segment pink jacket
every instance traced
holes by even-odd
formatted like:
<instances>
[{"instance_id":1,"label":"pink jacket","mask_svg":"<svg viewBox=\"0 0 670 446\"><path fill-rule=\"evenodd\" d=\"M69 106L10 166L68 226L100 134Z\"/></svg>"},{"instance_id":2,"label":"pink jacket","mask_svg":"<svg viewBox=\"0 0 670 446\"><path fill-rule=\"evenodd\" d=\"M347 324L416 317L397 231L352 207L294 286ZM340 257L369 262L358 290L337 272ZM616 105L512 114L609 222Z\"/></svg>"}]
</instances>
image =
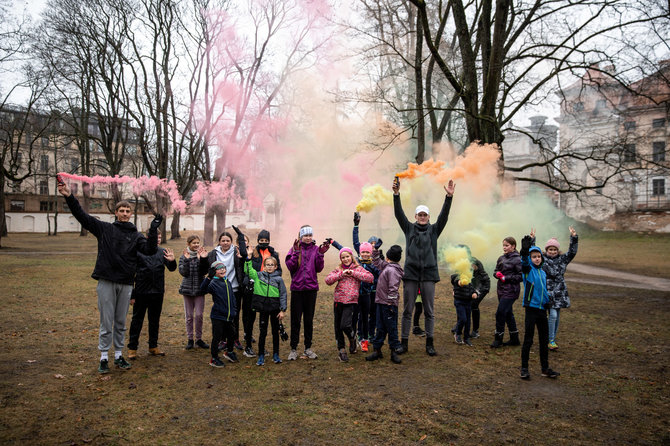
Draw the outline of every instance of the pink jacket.
<instances>
[{"instance_id":1,"label":"pink jacket","mask_svg":"<svg viewBox=\"0 0 670 446\"><path fill-rule=\"evenodd\" d=\"M372 273L360 266L352 264L350 268L343 270L339 267L328 274L325 280L328 285L332 285L336 282L338 282L334 292L334 301L345 304L358 303L358 299L360 287L360 282L374 283L374 277ZM351 276L343 275L346 270L353 271Z\"/></svg>"}]
</instances>

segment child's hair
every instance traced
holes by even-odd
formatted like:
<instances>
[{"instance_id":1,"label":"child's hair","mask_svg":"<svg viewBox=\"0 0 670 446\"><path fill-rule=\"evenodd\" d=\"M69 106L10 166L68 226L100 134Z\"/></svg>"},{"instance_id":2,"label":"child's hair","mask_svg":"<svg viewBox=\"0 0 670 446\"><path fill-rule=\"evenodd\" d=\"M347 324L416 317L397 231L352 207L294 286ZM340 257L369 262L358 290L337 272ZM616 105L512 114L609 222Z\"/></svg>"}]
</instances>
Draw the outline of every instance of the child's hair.
<instances>
[{"instance_id":1,"label":"child's hair","mask_svg":"<svg viewBox=\"0 0 670 446\"><path fill-rule=\"evenodd\" d=\"M393 245L387 250L386 255L388 259L394 262L399 262L401 258L402 254L402 248L398 245Z\"/></svg>"},{"instance_id":2,"label":"child's hair","mask_svg":"<svg viewBox=\"0 0 670 446\"><path fill-rule=\"evenodd\" d=\"M275 266L279 266L277 265L277 261L274 257L270 256L268 257L266 257L263 262L263 263L266 267L267 265L268 260L273 261L275 265Z\"/></svg>"},{"instance_id":3,"label":"child's hair","mask_svg":"<svg viewBox=\"0 0 670 446\"><path fill-rule=\"evenodd\" d=\"M115 212L119 210L122 207L126 207L131 209L132 210L131 204L127 201L126 200L122 200L118 202L117 202L115 206Z\"/></svg>"},{"instance_id":4,"label":"child's hair","mask_svg":"<svg viewBox=\"0 0 670 446\"><path fill-rule=\"evenodd\" d=\"M517 246L517 243L514 237L510 236L505 238L504 237L503 241L506 242L511 245L515 247Z\"/></svg>"},{"instance_id":5,"label":"child's hair","mask_svg":"<svg viewBox=\"0 0 670 446\"><path fill-rule=\"evenodd\" d=\"M187 238L187 244L189 244L195 240L200 240L200 237L197 235L192 235Z\"/></svg>"},{"instance_id":6,"label":"child's hair","mask_svg":"<svg viewBox=\"0 0 670 446\"><path fill-rule=\"evenodd\" d=\"M220 241L222 237L227 236L232 242L233 238L232 236L229 232L225 231L219 235L219 236L217 240Z\"/></svg>"}]
</instances>

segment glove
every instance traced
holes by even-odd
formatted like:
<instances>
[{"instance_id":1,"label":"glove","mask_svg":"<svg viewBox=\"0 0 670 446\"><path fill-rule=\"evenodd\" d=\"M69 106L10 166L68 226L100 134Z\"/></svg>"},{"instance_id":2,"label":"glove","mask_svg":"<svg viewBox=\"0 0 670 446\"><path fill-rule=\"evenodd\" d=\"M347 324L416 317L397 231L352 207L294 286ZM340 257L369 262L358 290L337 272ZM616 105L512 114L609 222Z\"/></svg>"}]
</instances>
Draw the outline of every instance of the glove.
<instances>
[{"instance_id":1,"label":"glove","mask_svg":"<svg viewBox=\"0 0 670 446\"><path fill-rule=\"evenodd\" d=\"M503 282L505 282L505 276L499 271L497 272L496 272L494 276L498 279L502 281Z\"/></svg>"},{"instance_id":2,"label":"glove","mask_svg":"<svg viewBox=\"0 0 670 446\"><path fill-rule=\"evenodd\" d=\"M360 222L360 213L358 212L354 212L354 214L353 221L355 226L358 226Z\"/></svg>"},{"instance_id":3,"label":"glove","mask_svg":"<svg viewBox=\"0 0 670 446\"><path fill-rule=\"evenodd\" d=\"M295 239L293 245L293 249L294 251L298 251L300 247L300 243L299 239Z\"/></svg>"},{"instance_id":4,"label":"glove","mask_svg":"<svg viewBox=\"0 0 670 446\"><path fill-rule=\"evenodd\" d=\"M150 225L150 229L157 230L160 226L163 220L163 219L162 215L158 214L155 214L153 219Z\"/></svg>"},{"instance_id":5,"label":"glove","mask_svg":"<svg viewBox=\"0 0 670 446\"><path fill-rule=\"evenodd\" d=\"M528 235L527 235L523 237L521 245L522 246L520 252L521 256L528 256L530 247L532 246L532 238Z\"/></svg>"},{"instance_id":6,"label":"glove","mask_svg":"<svg viewBox=\"0 0 670 446\"><path fill-rule=\"evenodd\" d=\"M549 301L544 304L543 305L544 309L546 310L550 310L552 308L552 304L551 301Z\"/></svg>"},{"instance_id":7,"label":"glove","mask_svg":"<svg viewBox=\"0 0 670 446\"><path fill-rule=\"evenodd\" d=\"M210 280L214 277L216 273L216 269L214 268L210 268L207 276Z\"/></svg>"},{"instance_id":8,"label":"glove","mask_svg":"<svg viewBox=\"0 0 670 446\"><path fill-rule=\"evenodd\" d=\"M374 245L375 249L379 250L383 243L382 239L378 238Z\"/></svg>"},{"instance_id":9,"label":"glove","mask_svg":"<svg viewBox=\"0 0 670 446\"><path fill-rule=\"evenodd\" d=\"M233 225L232 227L234 231L235 231L238 236L243 236L243 234L239 229L239 228Z\"/></svg>"},{"instance_id":10,"label":"glove","mask_svg":"<svg viewBox=\"0 0 670 446\"><path fill-rule=\"evenodd\" d=\"M332 239L326 239L326 241L325 241L319 246L318 251L321 254L325 254L328 250L330 246Z\"/></svg>"}]
</instances>

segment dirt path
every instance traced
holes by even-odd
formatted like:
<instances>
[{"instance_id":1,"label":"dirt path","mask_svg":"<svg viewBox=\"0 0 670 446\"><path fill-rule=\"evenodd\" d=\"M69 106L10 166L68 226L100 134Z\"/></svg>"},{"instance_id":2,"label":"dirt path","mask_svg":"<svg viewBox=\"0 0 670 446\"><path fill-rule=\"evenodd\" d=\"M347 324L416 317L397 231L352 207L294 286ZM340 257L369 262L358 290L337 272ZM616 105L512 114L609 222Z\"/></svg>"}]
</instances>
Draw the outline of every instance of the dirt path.
<instances>
[{"instance_id":1,"label":"dirt path","mask_svg":"<svg viewBox=\"0 0 670 446\"><path fill-rule=\"evenodd\" d=\"M577 281L583 283L631 288L644 289L663 291L670 291L670 279L658 278L623 272L611 269L572 262L568 268L568 272L574 274L569 274L566 278L567 281Z\"/></svg>"}]
</instances>

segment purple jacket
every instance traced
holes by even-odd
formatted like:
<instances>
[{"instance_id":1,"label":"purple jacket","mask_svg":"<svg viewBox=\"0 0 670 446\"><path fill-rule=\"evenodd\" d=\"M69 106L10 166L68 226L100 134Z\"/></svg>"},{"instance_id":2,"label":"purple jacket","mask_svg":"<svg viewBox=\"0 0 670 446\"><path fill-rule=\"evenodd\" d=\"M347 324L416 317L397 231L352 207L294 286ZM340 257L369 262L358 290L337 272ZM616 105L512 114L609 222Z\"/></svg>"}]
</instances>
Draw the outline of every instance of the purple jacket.
<instances>
[{"instance_id":1,"label":"purple jacket","mask_svg":"<svg viewBox=\"0 0 670 446\"><path fill-rule=\"evenodd\" d=\"M398 306L399 296L399 287L403 277L404 272L401 264L388 262L382 259L379 254L379 250L374 250L372 255L373 263L380 271L379 277L377 283L377 287L375 303L380 304Z\"/></svg>"},{"instance_id":2,"label":"purple jacket","mask_svg":"<svg viewBox=\"0 0 670 446\"><path fill-rule=\"evenodd\" d=\"M292 280L290 290L295 291L318 290L319 286L317 274L323 270L324 266L324 255L318 252L319 247L314 242L307 244L301 242L298 250L296 251L291 247L286 255L285 263L291 275Z\"/></svg>"},{"instance_id":3,"label":"purple jacket","mask_svg":"<svg viewBox=\"0 0 670 446\"><path fill-rule=\"evenodd\" d=\"M494 278L496 273L501 271L506 281L498 280L497 287L498 299L518 299L520 291L520 284L523 278L522 275L522 271L521 258L519 252L515 251L503 255L498 258L494 272Z\"/></svg>"}]
</instances>

